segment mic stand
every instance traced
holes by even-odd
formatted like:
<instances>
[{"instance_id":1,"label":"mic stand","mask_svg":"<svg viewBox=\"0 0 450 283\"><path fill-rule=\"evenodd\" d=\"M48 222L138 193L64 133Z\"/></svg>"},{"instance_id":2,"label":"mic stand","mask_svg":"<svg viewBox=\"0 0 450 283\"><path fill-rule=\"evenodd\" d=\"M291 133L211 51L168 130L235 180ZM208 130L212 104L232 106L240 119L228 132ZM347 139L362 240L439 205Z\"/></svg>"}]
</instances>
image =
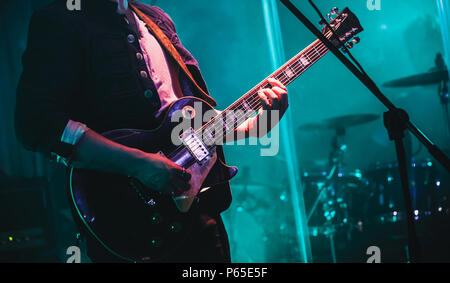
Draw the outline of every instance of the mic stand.
<instances>
[{"instance_id":1,"label":"mic stand","mask_svg":"<svg viewBox=\"0 0 450 283\"><path fill-rule=\"evenodd\" d=\"M407 215L408 243L408 249L409 261L414 262L420 262L421 258L421 252L419 242L417 237L414 219L411 195L409 186L408 171L408 165L404 142L406 125L409 120L408 114L403 109L398 109L394 110L390 110L383 115L384 120L384 124L388 132L389 138L395 142L398 163L405 208Z\"/></svg>"},{"instance_id":2,"label":"mic stand","mask_svg":"<svg viewBox=\"0 0 450 283\"><path fill-rule=\"evenodd\" d=\"M411 198L408 181L404 144L403 143L404 131L407 129L426 147L431 155L450 173L450 159L427 137L410 121L408 116L405 111L398 108L382 93L374 82L367 75L362 73L351 61L340 52L338 48L327 39L289 0L280 0L290 11L296 17L319 39L380 101L390 110L384 114L385 122L390 138L395 141L402 183L403 194L405 198L405 206L408 219L408 248L411 262L420 262L421 258L417 236L415 232L415 227L412 209Z\"/></svg>"}]
</instances>

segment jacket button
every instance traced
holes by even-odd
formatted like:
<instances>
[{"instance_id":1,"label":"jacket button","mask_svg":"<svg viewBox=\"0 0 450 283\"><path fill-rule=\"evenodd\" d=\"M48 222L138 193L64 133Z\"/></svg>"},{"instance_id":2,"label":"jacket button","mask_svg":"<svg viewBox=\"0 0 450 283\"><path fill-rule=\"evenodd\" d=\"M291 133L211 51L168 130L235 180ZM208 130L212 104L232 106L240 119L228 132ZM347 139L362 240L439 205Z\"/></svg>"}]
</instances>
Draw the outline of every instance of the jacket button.
<instances>
[{"instance_id":1,"label":"jacket button","mask_svg":"<svg viewBox=\"0 0 450 283\"><path fill-rule=\"evenodd\" d=\"M144 97L148 99L152 97L153 96L153 92L150 90L148 89L144 91Z\"/></svg>"},{"instance_id":2,"label":"jacket button","mask_svg":"<svg viewBox=\"0 0 450 283\"><path fill-rule=\"evenodd\" d=\"M135 36L131 34L130 33L127 37L128 42L131 44L135 42Z\"/></svg>"},{"instance_id":3,"label":"jacket button","mask_svg":"<svg viewBox=\"0 0 450 283\"><path fill-rule=\"evenodd\" d=\"M147 72L145 71L141 71L140 74L142 78L147 78L148 76Z\"/></svg>"},{"instance_id":4,"label":"jacket button","mask_svg":"<svg viewBox=\"0 0 450 283\"><path fill-rule=\"evenodd\" d=\"M138 52L137 54L136 52L136 57L138 61L139 61L143 60L143 56L142 53Z\"/></svg>"}]
</instances>

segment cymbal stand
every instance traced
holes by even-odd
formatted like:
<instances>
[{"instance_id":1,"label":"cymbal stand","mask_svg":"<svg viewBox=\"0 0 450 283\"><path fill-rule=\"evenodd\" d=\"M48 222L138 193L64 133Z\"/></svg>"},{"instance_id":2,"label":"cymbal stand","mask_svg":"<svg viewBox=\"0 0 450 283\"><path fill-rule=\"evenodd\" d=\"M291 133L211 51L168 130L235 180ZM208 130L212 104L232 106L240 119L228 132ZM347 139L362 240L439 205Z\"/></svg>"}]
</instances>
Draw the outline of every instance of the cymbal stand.
<instances>
[{"instance_id":1,"label":"cymbal stand","mask_svg":"<svg viewBox=\"0 0 450 283\"><path fill-rule=\"evenodd\" d=\"M321 196L326 190L329 187L337 169L337 165L334 165L332 169L330 171L326 178L326 180L319 190L319 193L307 217L307 222L309 222L317 207L320 201L321 197Z\"/></svg>"},{"instance_id":2,"label":"cymbal stand","mask_svg":"<svg viewBox=\"0 0 450 283\"><path fill-rule=\"evenodd\" d=\"M336 129L336 134L332 140L331 145L332 150L330 151L329 161L331 168L326 178L325 182L320 189L317 197L310 211L307 216L307 222L309 222L319 203L322 195L331 184L332 180L336 174L336 171L341 172L343 164L343 156L346 150L346 145L339 146L338 138L345 135L345 130Z\"/></svg>"},{"instance_id":3,"label":"cymbal stand","mask_svg":"<svg viewBox=\"0 0 450 283\"><path fill-rule=\"evenodd\" d=\"M320 189L317 197L307 217L307 222L309 222L319 203L322 198L322 194L329 188L336 174L337 170L339 174L342 170L343 162L343 157L346 150L346 145L339 145L339 137L346 135L344 129L337 129L335 135L332 140L331 147L332 149L330 155L330 165L332 167L326 178L325 182ZM335 233L337 232L334 225L329 226L325 223L326 229L325 237L326 235L329 239L330 243L330 247L332 258L332 262L335 263L337 262L336 255L334 237Z\"/></svg>"},{"instance_id":4,"label":"cymbal stand","mask_svg":"<svg viewBox=\"0 0 450 283\"><path fill-rule=\"evenodd\" d=\"M450 118L448 106L449 102L448 81L444 80L439 84L438 91L438 93L442 107L443 111L445 124L446 124L448 137L450 138Z\"/></svg>"}]
</instances>

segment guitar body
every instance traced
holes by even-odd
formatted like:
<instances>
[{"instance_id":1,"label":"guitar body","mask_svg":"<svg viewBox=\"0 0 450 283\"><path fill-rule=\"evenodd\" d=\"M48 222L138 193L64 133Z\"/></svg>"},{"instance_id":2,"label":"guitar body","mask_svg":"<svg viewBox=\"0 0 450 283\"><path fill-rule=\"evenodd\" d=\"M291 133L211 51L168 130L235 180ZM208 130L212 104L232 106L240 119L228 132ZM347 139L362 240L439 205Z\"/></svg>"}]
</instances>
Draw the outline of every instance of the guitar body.
<instances>
[{"instance_id":1,"label":"guitar body","mask_svg":"<svg viewBox=\"0 0 450 283\"><path fill-rule=\"evenodd\" d=\"M69 177L69 197L76 220L80 227L113 255L124 260L133 262L148 261L152 262L161 261L175 252L180 245L189 244L184 241L192 229L192 214L196 212L189 210L190 205L202 188L209 187L226 182L237 174L237 168L227 166L222 161L217 159L217 154L213 149L208 160L198 163L184 146L175 146L171 139L172 130L180 123L172 122L173 115L178 111L192 110L201 104L202 113L193 113L202 117L204 112L214 108L199 98L187 97L178 100L172 104L161 124L157 129L149 131L125 129L112 131L102 134L107 138L123 145L139 149L149 153L161 153L179 165L188 169L192 176L190 183L191 188L181 200L188 200L187 209L182 209L171 196L161 194L145 187L137 181L126 176L86 170L71 169Z\"/></svg>"}]
</instances>

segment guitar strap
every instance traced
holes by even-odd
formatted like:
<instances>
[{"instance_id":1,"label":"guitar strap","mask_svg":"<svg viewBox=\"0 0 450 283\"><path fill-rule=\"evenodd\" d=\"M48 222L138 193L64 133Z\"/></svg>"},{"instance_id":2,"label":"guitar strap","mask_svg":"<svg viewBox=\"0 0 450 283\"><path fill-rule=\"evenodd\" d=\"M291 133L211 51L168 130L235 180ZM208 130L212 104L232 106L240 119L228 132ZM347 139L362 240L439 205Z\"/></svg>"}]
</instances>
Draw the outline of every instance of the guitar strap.
<instances>
[{"instance_id":1,"label":"guitar strap","mask_svg":"<svg viewBox=\"0 0 450 283\"><path fill-rule=\"evenodd\" d=\"M153 33L158 41L165 49L177 63L181 69L194 85L200 92L207 102L214 106L217 104L215 100L200 87L192 75L178 52L172 43L163 31L146 15L134 6L135 5L130 4L130 6L140 19L144 21L147 26Z\"/></svg>"}]
</instances>

